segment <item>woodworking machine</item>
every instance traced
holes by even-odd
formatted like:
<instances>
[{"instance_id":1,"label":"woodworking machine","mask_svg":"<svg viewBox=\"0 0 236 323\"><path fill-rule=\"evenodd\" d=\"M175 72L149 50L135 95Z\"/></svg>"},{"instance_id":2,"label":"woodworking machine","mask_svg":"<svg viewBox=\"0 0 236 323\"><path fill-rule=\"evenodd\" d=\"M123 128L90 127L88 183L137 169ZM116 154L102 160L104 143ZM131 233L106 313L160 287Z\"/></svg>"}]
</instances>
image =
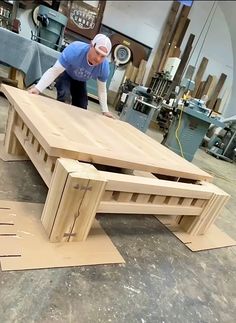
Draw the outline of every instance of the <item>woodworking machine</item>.
<instances>
[{"instance_id":1,"label":"woodworking machine","mask_svg":"<svg viewBox=\"0 0 236 323\"><path fill-rule=\"evenodd\" d=\"M127 122L131 124L135 127L143 132L146 132L152 119L154 112L159 109L159 108L155 101L155 97L152 92L150 88L145 87L141 86L135 86L132 91L126 94L126 99L122 111L120 115L120 119Z\"/></svg>"},{"instance_id":2,"label":"woodworking machine","mask_svg":"<svg viewBox=\"0 0 236 323\"><path fill-rule=\"evenodd\" d=\"M164 145L181 156L190 161L192 161L195 153L201 144L206 133L210 125L212 124L218 127L223 128L225 127L224 123L215 118L210 116L211 111L205 106L205 102L197 99L193 99L187 102L183 102L178 105L175 111L172 122L162 142Z\"/></svg>"}]
</instances>

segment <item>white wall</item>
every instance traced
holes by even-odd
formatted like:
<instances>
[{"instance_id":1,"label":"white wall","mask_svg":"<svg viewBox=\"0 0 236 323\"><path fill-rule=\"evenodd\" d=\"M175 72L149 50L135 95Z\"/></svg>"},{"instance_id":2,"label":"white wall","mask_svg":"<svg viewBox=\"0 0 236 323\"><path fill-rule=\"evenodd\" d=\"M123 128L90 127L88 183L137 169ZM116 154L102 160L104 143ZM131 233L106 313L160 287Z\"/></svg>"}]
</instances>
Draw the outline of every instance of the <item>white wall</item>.
<instances>
[{"instance_id":1,"label":"white wall","mask_svg":"<svg viewBox=\"0 0 236 323\"><path fill-rule=\"evenodd\" d=\"M220 8L221 8L229 27L232 44L232 46L234 61L235 63L236 53L236 19L235 15L236 9L236 3L233 1L220 1L219 4ZM225 117L229 117L235 115L236 115L236 67L234 63L232 70L233 74L233 82L231 95L228 106L225 108L224 113Z\"/></svg>"},{"instance_id":2,"label":"white wall","mask_svg":"<svg viewBox=\"0 0 236 323\"><path fill-rule=\"evenodd\" d=\"M103 24L128 36L152 48L155 47L158 38L159 38L162 27L172 3L172 1L110 1L108 0L106 5L102 22Z\"/></svg>"},{"instance_id":3,"label":"white wall","mask_svg":"<svg viewBox=\"0 0 236 323\"><path fill-rule=\"evenodd\" d=\"M21 22L21 28L19 33L20 35L29 39L31 39L31 29L34 33L35 29L35 24L33 23L32 16L32 10L30 9L24 10L20 8L19 8L17 13L17 17Z\"/></svg>"}]
</instances>

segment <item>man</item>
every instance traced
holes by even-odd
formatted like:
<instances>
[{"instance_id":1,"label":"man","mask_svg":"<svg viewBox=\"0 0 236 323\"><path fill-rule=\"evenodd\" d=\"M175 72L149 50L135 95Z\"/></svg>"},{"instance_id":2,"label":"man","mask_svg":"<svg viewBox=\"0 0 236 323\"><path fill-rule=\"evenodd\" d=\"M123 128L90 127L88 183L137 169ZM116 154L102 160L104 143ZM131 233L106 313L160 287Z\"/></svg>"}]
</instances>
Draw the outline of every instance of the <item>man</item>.
<instances>
[{"instance_id":1,"label":"man","mask_svg":"<svg viewBox=\"0 0 236 323\"><path fill-rule=\"evenodd\" d=\"M106 57L109 55L112 46L109 38L102 34L97 34L91 42L91 44L78 41L74 41L63 50L54 66L47 70L43 75L37 84L28 91L33 94L39 94L55 80L56 80L57 100L69 103L71 98L71 104L84 109L87 109L88 101L86 85L86 81L91 78L96 79L98 87L98 96L100 105L103 115L113 118L112 114L108 111L106 82L109 75L109 63Z\"/></svg>"}]
</instances>

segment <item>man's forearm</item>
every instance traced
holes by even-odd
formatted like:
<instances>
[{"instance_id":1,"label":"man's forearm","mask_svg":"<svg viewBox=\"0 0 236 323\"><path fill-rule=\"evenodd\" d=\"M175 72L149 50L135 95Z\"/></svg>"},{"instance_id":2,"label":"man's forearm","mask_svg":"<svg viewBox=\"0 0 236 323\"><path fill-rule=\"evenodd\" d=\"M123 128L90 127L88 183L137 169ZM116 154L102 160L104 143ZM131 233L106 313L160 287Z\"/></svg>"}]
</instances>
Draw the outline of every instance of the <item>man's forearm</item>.
<instances>
[{"instance_id":1,"label":"man's forearm","mask_svg":"<svg viewBox=\"0 0 236 323\"><path fill-rule=\"evenodd\" d=\"M102 112L108 112L109 110L108 111L107 100L107 93L106 82L104 82L97 80L98 90L98 96L100 105Z\"/></svg>"},{"instance_id":2,"label":"man's forearm","mask_svg":"<svg viewBox=\"0 0 236 323\"><path fill-rule=\"evenodd\" d=\"M53 66L45 72L35 87L41 92L51 84L65 69L61 64L57 61L54 66Z\"/></svg>"}]
</instances>

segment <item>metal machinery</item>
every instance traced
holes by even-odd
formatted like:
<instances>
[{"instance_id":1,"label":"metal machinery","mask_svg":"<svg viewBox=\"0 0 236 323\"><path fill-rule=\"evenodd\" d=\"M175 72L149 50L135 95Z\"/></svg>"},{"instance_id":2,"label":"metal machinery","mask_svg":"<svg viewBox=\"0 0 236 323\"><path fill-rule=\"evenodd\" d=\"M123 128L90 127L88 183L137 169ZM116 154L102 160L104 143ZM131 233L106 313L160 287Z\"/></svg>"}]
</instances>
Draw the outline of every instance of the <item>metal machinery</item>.
<instances>
[{"instance_id":1,"label":"metal machinery","mask_svg":"<svg viewBox=\"0 0 236 323\"><path fill-rule=\"evenodd\" d=\"M118 112L119 114L122 110L126 102L128 97L128 93L132 91L134 87L138 86L133 82L128 79L125 82L120 85L119 90L119 98L115 105L115 108Z\"/></svg>"},{"instance_id":2,"label":"metal machinery","mask_svg":"<svg viewBox=\"0 0 236 323\"><path fill-rule=\"evenodd\" d=\"M116 108L120 112L120 119L128 122L133 125L137 128L144 132L145 132L149 126L151 121L155 120L159 123L160 120L157 120L160 112L163 105L162 103L163 99L167 92L172 82L169 79L169 73L168 72L164 73L158 73L153 77L149 88L141 86L138 86L134 83L128 80L121 86L121 97ZM161 117L164 115L162 113Z\"/></svg>"},{"instance_id":3,"label":"metal machinery","mask_svg":"<svg viewBox=\"0 0 236 323\"><path fill-rule=\"evenodd\" d=\"M153 77L151 82L150 87L155 97L155 100L158 105L158 109L154 112L153 119L152 121L156 122L160 128L161 129L165 132L168 130L172 116L172 112L173 108L169 105L169 100L171 97L166 101L164 101L165 98L169 90L172 83L171 76L169 72L168 71L166 72L158 73Z\"/></svg>"},{"instance_id":4,"label":"metal machinery","mask_svg":"<svg viewBox=\"0 0 236 323\"><path fill-rule=\"evenodd\" d=\"M166 95L172 82L170 79L170 74L167 72L161 72L163 73L158 73L153 77L151 82L150 87L152 91L154 96L159 99L163 99Z\"/></svg>"},{"instance_id":5,"label":"metal machinery","mask_svg":"<svg viewBox=\"0 0 236 323\"><path fill-rule=\"evenodd\" d=\"M56 50L61 50L62 40L63 40L65 27L66 27L68 18L59 12L45 6L41 5L36 7L33 14L33 18L36 25L36 33L31 32L31 39L36 41Z\"/></svg>"},{"instance_id":6,"label":"metal machinery","mask_svg":"<svg viewBox=\"0 0 236 323\"><path fill-rule=\"evenodd\" d=\"M206 133L208 129L211 124L215 125L218 127L224 128L224 123L215 118L210 116L211 112L205 105L204 101L197 99L191 99L191 100L183 102L174 107L173 114L173 118L167 134L164 137L162 144L186 159L192 161L195 153L201 144ZM183 80L180 85L182 89L186 88L186 80ZM191 90L195 86L192 84L192 88L188 87ZM180 93L179 97L183 96Z\"/></svg>"},{"instance_id":7,"label":"metal machinery","mask_svg":"<svg viewBox=\"0 0 236 323\"><path fill-rule=\"evenodd\" d=\"M236 116L235 116L221 120L225 123L225 128L223 129L213 125L210 126L204 138L203 144L207 147L207 152L217 158L223 159L231 162L236 161Z\"/></svg>"},{"instance_id":8,"label":"metal machinery","mask_svg":"<svg viewBox=\"0 0 236 323\"><path fill-rule=\"evenodd\" d=\"M131 124L143 132L146 132L147 128L148 128L151 121L154 113L158 108L158 107L154 99L155 98L150 88L145 87L141 86L135 86L132 91L127 94L124 106L120 115L120 119L127 122Z\"/></svg>"}]
</instances>

